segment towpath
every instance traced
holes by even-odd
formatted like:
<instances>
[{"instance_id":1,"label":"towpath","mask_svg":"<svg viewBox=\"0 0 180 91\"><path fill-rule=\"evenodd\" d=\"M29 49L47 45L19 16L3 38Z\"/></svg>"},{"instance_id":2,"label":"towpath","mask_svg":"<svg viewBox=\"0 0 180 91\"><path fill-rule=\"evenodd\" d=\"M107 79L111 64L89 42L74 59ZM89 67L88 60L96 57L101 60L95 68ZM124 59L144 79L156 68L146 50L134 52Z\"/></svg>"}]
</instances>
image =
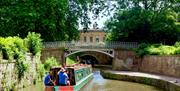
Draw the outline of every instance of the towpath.
<instances>
[{"instance_id":1,"label":"towpath","mask_svg":"<svg viewBox=\"0 0 180 91\"><path fill-rule=\"evenodd\" d=\"M116 71L110 70L106 70L106 71L111 73L114 74L126 75L130 76L143 77L151 78L156 79L164 80L169 82L180 86L180 78L173 77L162 75L148 73L138 72L123 71Z\"/></svg>"}]
</instances>

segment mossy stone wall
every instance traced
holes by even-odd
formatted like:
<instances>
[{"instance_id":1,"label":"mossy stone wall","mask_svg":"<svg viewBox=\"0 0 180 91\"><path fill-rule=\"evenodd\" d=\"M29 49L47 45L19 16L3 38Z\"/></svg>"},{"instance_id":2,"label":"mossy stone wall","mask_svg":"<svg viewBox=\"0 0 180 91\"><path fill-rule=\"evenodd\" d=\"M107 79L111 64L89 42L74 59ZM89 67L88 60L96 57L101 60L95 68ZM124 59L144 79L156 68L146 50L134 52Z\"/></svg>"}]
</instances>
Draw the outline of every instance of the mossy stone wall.
<instances>
[{"instance_id":1,"label":"mossy stone wall","mask_svg":"<svg viewBox=\"0 0 180 91\"><path fill-rule=\"evenodd\" d=\"M20 88L26 87L33 84L37 79L37 68L36 70L37 65L37 61L41 60L40 59L40 57L36 56L32 56L31 54L27 54L26 57L26 63L27 61L29 66L28 69L19 83L18 79L18 75L17 70L15 66L16 64L15 60L6 60L0 59L0 91L4 91L4 90L8 91L12 90L14 91L18 91L19 87Z\"/></svg>"}]
</instances>

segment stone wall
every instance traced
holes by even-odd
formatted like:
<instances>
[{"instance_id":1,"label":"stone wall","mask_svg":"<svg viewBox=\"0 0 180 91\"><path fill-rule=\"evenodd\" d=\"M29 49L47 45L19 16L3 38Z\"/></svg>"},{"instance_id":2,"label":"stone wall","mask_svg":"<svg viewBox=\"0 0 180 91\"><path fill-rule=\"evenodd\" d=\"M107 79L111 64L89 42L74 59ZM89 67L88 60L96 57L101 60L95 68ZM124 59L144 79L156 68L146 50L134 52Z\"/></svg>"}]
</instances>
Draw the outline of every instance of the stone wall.
<instances>
[{"instance_id":1,"label":"stone wall","mask_svg":"<svg viewBox=\"0 0 180 91\"><path fill-rule=\"evenodd\" d=\"M141 61L140 63L139 61L139 69L138 67L139 71L140 71L152 73L167 75L176 77L180 77L180 56L144 56Z\"/></svg>"},{"instance_id":2,"label":"stone wall","mask_svg":"<svg viewBox=\"0 0 180 91\"><path fill-rule=\"evenodd\" d=\"M114 52L113 67L114 70L131 70L133 66L133 62L136 56L135 52L131 50L119 49L115 49Z\"/></svg>"},{"instance_id":3,"label":"stone wall","mask_svg":"<svg viewBox=\"0 0 180 91\"><path fill-rule=\"evenodd\" d=\"M59 64L60 62L61 64L64 59L64 50L60 48L48 48L50 49L47 48L45 49L43 49L41 53L41 61L43 62L49 57L54 57L58 60Z\"/></svg>"},{"instance_id":4,"label":"stone wall","mask_svg":"<svg viewBox=\"0 0 180 91\"><path fill-rule=\"evenodd\" d=\"M136 55L136 53L135 52L131 50L119 49L115 49L114 52L115 50L114 57L120 59L125 60L129 58L130 58L134 59Z\"/></svg>"},{"instance_id":5,"label":"stone wall","mask_svg":"<svg viewBox=\"0 0 180 91\"><path fill-rule=\"evenodd\" d=\"M27 54L26 57L26 59L29 65L29 70L26 72L25 72L24 76L21 81L21 82L18 81L17 70L15 66L15 60L12 60L12 61L0 59L0 91L2 91L2 87L9 91L8 89L15 89L19 88L26 87L33 84L33 83L36 79L37 78L36 75L37 77L36 73L37 75L36 70L36 62L39 61L40 57L34 57L30 54Z\"/></svg>"},{"instance_id":6,"label":"stone wall","mask_svg":"<svg viewBox=\"0 0 180 91\"><path fill-rule=\"evenodd\" d=\"M116 70L125 70L136 71L140 71L150 73L152 73L166 75L177 77L180 77L180 55L173 56L159 56L155 55L149 56L145 56L142 58L137 56L135 52L131 50L115 49L115 53L113 61L113 69Z\"/></svg>"}]
</instances>

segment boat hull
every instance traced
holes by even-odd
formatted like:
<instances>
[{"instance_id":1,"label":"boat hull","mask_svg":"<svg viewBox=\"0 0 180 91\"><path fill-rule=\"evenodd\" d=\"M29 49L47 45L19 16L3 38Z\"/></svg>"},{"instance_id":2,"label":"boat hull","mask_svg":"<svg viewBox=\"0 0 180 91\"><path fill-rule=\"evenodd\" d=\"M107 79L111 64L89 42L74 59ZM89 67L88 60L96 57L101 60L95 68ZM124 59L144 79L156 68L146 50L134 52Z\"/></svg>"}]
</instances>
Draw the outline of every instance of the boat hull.
<instances>
[{"instance_id":1,"label":"boat hull","mask_svg":"<svg viewBox=\"0 0 180 91\"><path fill-rule=\"evenodd\" d=\"M72 86L47 86L45 87L45 91L78 91L85 85L93 78L93 73L90 74L86 77L79 81L76 85Z\"/></svg>"}]
</instances>

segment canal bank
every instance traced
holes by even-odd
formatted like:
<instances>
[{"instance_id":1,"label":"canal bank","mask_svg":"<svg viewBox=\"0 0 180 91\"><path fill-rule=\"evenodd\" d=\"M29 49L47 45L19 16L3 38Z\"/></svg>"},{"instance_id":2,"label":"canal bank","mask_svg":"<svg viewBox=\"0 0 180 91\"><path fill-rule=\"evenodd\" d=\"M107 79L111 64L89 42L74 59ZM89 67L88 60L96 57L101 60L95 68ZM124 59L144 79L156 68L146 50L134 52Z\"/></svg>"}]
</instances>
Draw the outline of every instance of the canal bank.
<instances>
[{"instance_id":1,"label":"canal bank","mask_svg":"<svg viewBox=\"0 0 180 91\"><path fill-rule=\"evenodd\" d=\"M180 91L180 79L178 78L171 77L160 75L151 74L147 73L137 72L119 71L107 70L101 70L101 74L104 78L111 79L126 81L136 82L139 83L155 86L159 88L164 89L166 91Z\"/></svg>"}]
</instances>

